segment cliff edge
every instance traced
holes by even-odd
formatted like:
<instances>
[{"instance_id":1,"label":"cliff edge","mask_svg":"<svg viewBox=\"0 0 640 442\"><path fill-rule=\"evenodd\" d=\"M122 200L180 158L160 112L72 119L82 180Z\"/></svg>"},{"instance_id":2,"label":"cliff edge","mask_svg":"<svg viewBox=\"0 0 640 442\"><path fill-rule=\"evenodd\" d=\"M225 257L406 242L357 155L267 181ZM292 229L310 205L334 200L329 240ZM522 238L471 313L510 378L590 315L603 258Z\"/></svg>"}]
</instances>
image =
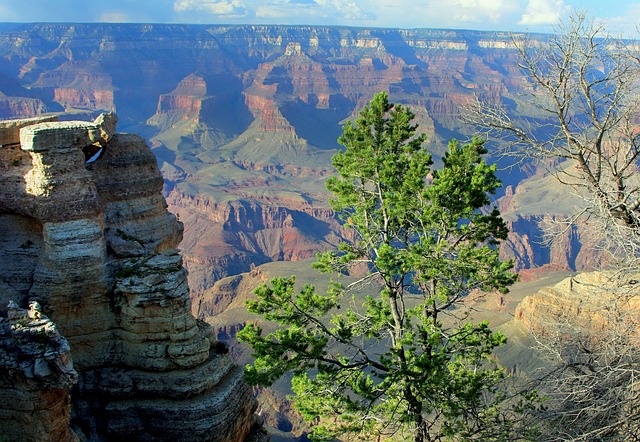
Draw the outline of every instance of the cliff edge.
<instances>
[{"instance_id":1,"label":"cliff edge","mask_svg":"<svg viewBox=\"0 0 640 442\"><path fill-rule=\"evenodd\" d=\"M73 121L59 122L50 117L0 122L0 257L0 312L2 331L0 338L0 363L4 374L0 378L0 394L21 399L0 403L0 434L21 434L23 440L102 440L244 441L257 426L253 414L256 406L249 387L243 382L241 369L235 365L224 347L218 343L210 326L192 316L186 274L177 247L182 237L182 224L169 211L161 193L163 181L147 142L136 135L116 133L116 115L105 113L92 122ZM31 318L25 306L38 302L45 319ZM55 412L41 412L47 399L57 407Z\"/></svg>"}]
</instances>

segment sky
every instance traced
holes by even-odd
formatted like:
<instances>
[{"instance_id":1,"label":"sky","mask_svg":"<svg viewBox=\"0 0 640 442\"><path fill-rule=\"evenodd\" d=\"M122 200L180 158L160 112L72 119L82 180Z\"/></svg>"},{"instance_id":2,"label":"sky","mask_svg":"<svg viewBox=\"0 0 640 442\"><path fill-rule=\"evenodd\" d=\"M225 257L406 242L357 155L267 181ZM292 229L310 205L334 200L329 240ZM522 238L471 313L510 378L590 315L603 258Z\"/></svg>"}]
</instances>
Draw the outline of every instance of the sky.
<instances>
[{"instance_id":1,"label":"sky","mask_svg":"<svg viewBox=\"0 0 640 442\"><path fill-rule=\"evenodd\" d=\"M0 22L127 22L160 23L245 24L334 25L365 27L418 28L437 28L541 32L553 32L555 26L575 10L586 12L587 16L604 24L608 32L617 36L637 36L637 26L640 22L640 1L608 0L320 0L115 0L108 1L79 0L0 0Z\"/></svg>"}]
</instances>

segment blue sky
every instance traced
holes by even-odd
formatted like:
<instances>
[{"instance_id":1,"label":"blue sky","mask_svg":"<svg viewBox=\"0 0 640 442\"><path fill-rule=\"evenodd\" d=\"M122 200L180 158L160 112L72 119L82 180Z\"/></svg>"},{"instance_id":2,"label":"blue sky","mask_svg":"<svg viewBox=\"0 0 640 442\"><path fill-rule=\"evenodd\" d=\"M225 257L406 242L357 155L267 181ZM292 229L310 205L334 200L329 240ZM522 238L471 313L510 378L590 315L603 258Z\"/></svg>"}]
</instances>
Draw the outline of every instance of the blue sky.
<instances>
[{"instance_id":1,"label":"blue sky","mask_svg":"<svg viewBox=\"0 0 640 442\"><path fill-rule=\"evenodd\" d=\"M640 1L604 0L353 0L115 0L108 1L66 0L0 0L0 22L144 22L230 24L296 24L412 28L418 27L545 32L552 32L552 26L575 9L586 11L589 16L604 23L611 34L635 35L636 26L640 21Z\"/></svg>"}]
</instances>

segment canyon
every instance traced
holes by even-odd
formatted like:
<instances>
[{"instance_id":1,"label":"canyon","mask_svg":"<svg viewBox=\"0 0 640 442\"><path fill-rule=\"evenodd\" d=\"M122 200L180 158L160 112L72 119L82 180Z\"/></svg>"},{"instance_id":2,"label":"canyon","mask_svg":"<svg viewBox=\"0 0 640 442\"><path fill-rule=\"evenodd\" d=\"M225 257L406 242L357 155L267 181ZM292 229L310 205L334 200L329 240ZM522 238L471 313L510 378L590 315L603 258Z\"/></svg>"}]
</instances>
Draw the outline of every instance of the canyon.
<instances>
[{"instance_id":1,"label":"canyon","mask_svg":"<svg viewBox=\"0 0 640 442\"><path fill-rule=\"evenodd\" d=\"M203 414L202 404L209 404L225 425L240 425L231 433L247 435L254 424L252 399L230 354L244 361L249 356L234 346L229 354L221 341L234 345L236 331L250 319L243 310L243 299L267 277L295 273L313 282L314 275L305 272L316 253L332 248L349 235L331 210L324 182L332 174L331 157L338 149L342 123L351 119L380 89L389 91L390 100L410 107L437 165L449 139L468 140L477 131L458 117L475 96L490 103L502 102L525 118L521 95L525 80L516 65L517 55L508 33L420 29L408 30L297 26L230 26L155 24L0 24L0 119L5 119L0 135L0 165L0 233L4 261L0 274L0 314L11 300L26 312L28 300L37 300L60 334L44 333L59 351L49 354L50 361L73 361L73 366L59 362L45 395L59 410L55 433L71 441L75 432L148 440L161 434L181 440L183 427L200 436L222 431ZM503 186L494 200L512 231L500 248L504 258L513 258L524 282L554 271L580 271L594 268L603 263L586 226L577 225L546 244L544 233L570 215L580 202L535 163L510 164L499 155L500 144L489 139L490 161L497 162ZM521 323L534 327L543 312L573 311L573 304L543 293L524 302L517 315ZM11 322L4 322L0 342L25 342L35 361L45 359L39 336L48 324L25 321L17 336L10 337ZM287 428L278 409L286 408L280 400L264 396L260 406L272 426ZM29 385L30 403L40 403L38 382L7 361L13 376L7 386L19 380ZM194 423L167 427L163 421L179 422L183 413L193 413ZM118 112L120 134L110 117L87 123L105 112ZM108 402L109 420L72 416L92 416ZM37 140L47 132L59 134L52 145ZM9 350L0 360L14 361L18 356ZM95 162L84 163L101 148L105 149ZM141 400L129 398L134 385ZM544 299L560 300L547 309Z\"/></svg>"},{"instance_id":2,"label":"canyon","mask_svg":"<svg viewBox=\"0 0 640 442\"><path fill-rule=\"evenodd\" d=\"M330 247L344 234L329 208L323 182L331 173L330 157L337 149L341 123L352 117L378 90L389 90L390 100L410 106L433 154L438 158L450 138L467 139L477 131L459 120L460 110L476 96L491 103L500 100L517 109L524 80L516 64L517 55L508 33L418 29L409 30L287 26L224 26L137 24L0 24L0 118L24 118L48 112L63 112L94 116L98 111L118 111L123 130L138 133L149 140L165 180L165 193L170 209L185 223L183 249L191 289L197 294L211 287L219 278L251 270L251 266L274 261L305 259ZM547 248L540 245L543 228L550 216L562 216L557 205L517 204L496 200L513 227L510 241L503 246L504 255L516 259L517 268L586 268L598 259L589 247L581 247L582 234L575 232L570 250L560 243ZM541 181L553 192L559 186L531 163L501 170L505 190L497 196L512 201L525 194L533 200L530 179ZM496 153L498 144L488 144Z\"/></svg>"}]
</instances>

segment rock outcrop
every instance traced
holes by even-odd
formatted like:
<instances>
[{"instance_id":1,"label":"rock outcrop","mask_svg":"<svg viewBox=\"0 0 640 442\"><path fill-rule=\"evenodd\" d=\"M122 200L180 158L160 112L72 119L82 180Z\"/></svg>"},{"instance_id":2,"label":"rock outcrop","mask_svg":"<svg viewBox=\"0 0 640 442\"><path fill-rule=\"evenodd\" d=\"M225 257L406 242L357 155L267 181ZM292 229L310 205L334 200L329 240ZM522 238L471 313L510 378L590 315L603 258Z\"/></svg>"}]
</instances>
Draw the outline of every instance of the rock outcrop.
<instances>
[{"instance_id":1,"label":"rock outcrop","mask_svg":"<svg viewBox=\"0 0 640 442\"><path fill-rule=\"evenodd\" d=\"M47 111L47 107L42 100L36 98L18 97L8 97L0 91L0 117L5 116L11 116L15 118L27 118L39 115Z\"/></svg>"},{"instance_id":2,"label":"rock outcrop","mask_svg":"<svg viewBox=\"0 0 640 442\"><path fill-rule=\"evenodd\" d=\"M525 324L531 331L540 336L552 336L566 332L569 324L571 332L585 332L605 335L607 330L624 319L630 330L640 333L640 284L637 276L610 271L596 271L577 274L566 279L551 287L547 287L532 295L525 297L518 306L515 312L515 319Z\"/></svg>"},{"instance_id":3,"label":"rock outcrop","mask_svg":"<svg viewBox=\"0 0 640 442\"><path fill-rule=\"evenodd\" d=\"M516 270L533 269L538 272L548 270L564 270L583 271L606 266L606 255L597 244L598 234L586 217L568 223L572 215L581 211L581 198L558 182L556 178L549 174L538 172L532 176L525 178L516 186L507 186L503 197L498 201L500 211L505 219L510 232L507 240L501 243L500 249L503 257L514 259Z\"/></svg>"},{"instance_id":4,"label":"rock outcrop","mask_svg":"<svg viewBox=\"0 0 640 442\"><path fill-rule=\"evenodd\" d=\"M54 323L42 313L37 302L30 303L30 309L20 309L16 303L10 302L7 308L8 317L0 319L0 402L1 432L3 440L12 441L43 441L47 440L65 442L78 441L77 435L70 429L71 406L68 389L77 382L77 374L74 369L67 340L59 334Z\"/></svg>"},{"instance_id":5,"label":"rock outcrop","mask_svg":"<svg viewBox=\"0 0 640 442\"><path fill-rule=\"evenodd\" d=\"M142 137L115 133L116 115L106 114L91 122L58 122L48 118L0 122L0 253L4 257L0 272L0 312L3 336L40 336L29 322L24 329L4 324L13 313L2 306L25 306L28 301L38 301L69 344L78 378L71 395L72 425L89 440L111 440L244 441L253 428L255 404L250 388L243 382L241 370L225 352L217 352L213 328L192 316L186 274L177 247L182 237L182 225L167 209L162 193L163 181L153 155ZM42 433L31 440L70 440L67 388L77 379L69 376L47 383L21 366L9 369L1 381L32 399L21 418L4 419L16 404L11 400L2 401L0 426L4 432L16 425L25 431L37 421ZM28 356L38 368L52 347L47 344L42 357L35 349ZM37 413L48 400L59 412Z\"/></svg>"}]
</instances>

